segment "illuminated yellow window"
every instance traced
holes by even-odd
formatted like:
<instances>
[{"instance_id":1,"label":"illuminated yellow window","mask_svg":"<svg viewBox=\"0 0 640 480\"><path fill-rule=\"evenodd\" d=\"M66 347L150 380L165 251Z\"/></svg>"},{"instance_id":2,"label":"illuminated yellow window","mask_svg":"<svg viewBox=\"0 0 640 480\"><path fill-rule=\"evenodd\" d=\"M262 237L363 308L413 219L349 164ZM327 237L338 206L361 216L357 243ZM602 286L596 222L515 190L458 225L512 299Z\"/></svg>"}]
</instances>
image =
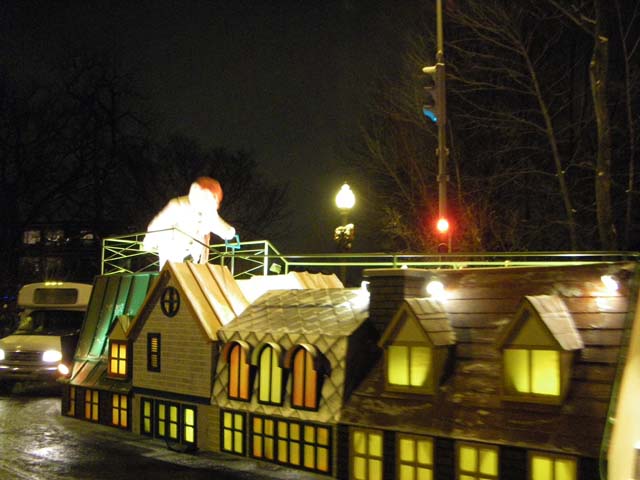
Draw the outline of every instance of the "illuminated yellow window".
<instances>
[{"instance_id":1,"label":"illuminated yellow window","mask_svg":"<svg viewBox=\"0 0 640 480\"><path fill-rule=\"evenodd\" d=\"M250 375L250 370L245 349L241 345L236 343L229 352L229 356L228 360L229 366L229 398L241 400L248 400L250 393L249 383Z\"/></svg>"},{"instance_id":2,"label":"illuminated yellow window","mask_svg":"<svg viewBox=\"0 0 640 480\"><path fill-rule=\"evenodd\" d=\"M110 342L109 357L109 375L117 377L127 377L127 346L126 342L112 341Z\"/></svg>"},{"instance_id":3,"label":"illuminated yellow window","mask_svg":"<svg viewBox=\"0 0 640 480\"><path fill-rule=\"evenodd\" d=\"M178 406L176 405L169 405L168 411L169 409L168 427L169 425L168 433L168 437L173 440L178 440L179 425Z\"/></svg>"},{"instance_id":4,"label":"illuminated yellow window","mask_svg":"<svg viewBox=\"0 0 640 480\"><path fill-rule=\"evenodd\" d=\"M235 412L223 411L222 414L222 450L231 453L242 455L244 455L245 423L245 419L244 414Z\"/></svg>"},{"instance_id":5,"label":"illuminated yellow window","mask_svg":"<svg viewBox=\"0 0 640 480\"><path fill-rule=\"evenodd\" d=\"M387 381L389 386L394 387L404 387L410 389L425 390L428 386L429 376L431 372L432 352L429 347L422 345L400 344L392 344L387 347Z\"/></svg>"},{"instance_id":6,"label":"illuminated yellow window","mask_svg":"<svg viewBox=\"0 0 640 480\"><path fill-rule=\"evenodd\" d=\"M529 480L576 480L577 476L577 470L576 459L563 456L556 456L548 454L534 452L529 455L530 468L529 469L530 473Z\"/></svg>"},{"instance_id":7,"label":"illuminated yellow window","mask_svg":"<svg viewBox=\"0 0 640 480\"><path fill-rule=\"evenodd\" d=\"M498 478L498 448L485 445L461 443L457 445L457 452L458 480L489 480Z\"/></svg>"},{"instance_id":8,"label":"illuminated yellow window","mask_svg":"<svg viewBox=\"0 0 640 480\"><path fill-rule=\"evenodd\" d=\"M253 419L252 444L252 456L268 460L275 460L275 425L273 419L255 416Z\"/></svg>"},{"instance_id":9,"label":"illuminated yellow window","mask_svg":"<svg viewBox=\"0 0 640 480\"><path fill-rule=\"evenodd\" d=\"M355 480L382 480L383 470L383 436L382 432L369 430L354 429L351 434L351 443L352 473L351 477Z\"/></svg>"},{"instance_id":10,"label":"illuminated yellow window","mask_svg":"<svg viewBox=\"0 0 640 480\"><path fill-rule=\"evenodd\" d=\"M189 444L196 444L196 412L194 408L185 406L183 409L183 422L182 426L183 432L182 439L182 443Z\"/></svg>"},{"instance_id":11,"label":"illuminated yellow window","mask_svg":"<svg viewBox=\"0 0 640 480\"><path fill-rule=\"evenodd\" d=\"M503 357L505 388L506 392L511 394L556 396L560 396L560 355L558 351L552 350L520 349L504 349Z\"/></svg>"},{"instance_id":12,"label":"illuminated yellow window","mask_svg":"<svg viewBox=\"0 0 640 480\"><path fill-rule=\"evenodd\" d=\"M70 387L69 388L69 401L67 413L70 416L75 416L76 402L76 387L72 386Z\"/></svg>"},{"instance_id":13,"label":"illuminated yellow window","mask_svg":"<svg viewBox=\"0 0 640 480\"><path fill-rule=\"evenodd\" d=\"M278 405L282 404L282 369L279 362L278 353L274 348L267 346L261 352L259 360L259 402Z\"/></svg>"},{"instance_id":14,"label":"illuminated yellow window","mask_svg":"<svg viewBox=\"0 0 640 480\"><path fill-rule=\"evenodd\" d=\"M427 437L402 434L398 436L397 449L397 478L400 480L433 480L433 440Z\"/></svg>"},{"instance_id":15,"label":"illuminated yellow window","mask_svg":"<svg viewBox=\"0 0 640 480\"><path fill-rule=\"evenodd\" d=\"M155 432L156 432L156 436L162 438L166 437L167 425L166 427L167 421L167 409L165 403L159 403L157 406L157 420Z\"/></svg>"},{"instance_id":16,"label":"illuminated yellow window","mask_svg":"<svg viewBox=\"0 0 640 480\"><path fill-rule=\"evenodd\" d=\"M318 378L311 353L303 348L299 348L294 355L293 360L292 400L292 405L295 408L310 409L317 409L318 399Z\"/></svg>"},{"instance_id":17,"label":"illuminated yellow window","mask_svg":"<svg viewBox=\"0 0 640 480\"><path fill-rule=\"evenodd\" d=\"M153 404L151 400L147 399L142 399L141 406L141 433L145 435L153 435Z\"/></svg>"},{"instance_id":18,"label":"illuminated yellow window","mask_svg":"<svg viewBox=\"0 0 640 480\"><path fill-rule=\"evenodd\" d=\"M85 419L98 422L99 418L99 392L94 390L85 390Z\"/></svg>"},{"instance_id":19,"label":"illuminated yellow window","mask_svg":"<svg viewBox=\"0 0 640 480\"><path fill-rule=\"evenodd\" d=\"M172 440L177 442L179 440L180 426L180 410L178 405L165 402L157 402L157 414L155 436L161 438Z\"/></svg>"},{"instance_id":20,"label":"illuminated yellow window","mask_svg":"<svg viewBox=\"0 0 640 480\"><path fill-rule=\"evenodd\" d=\"M128 428L128 399L127 395L119 394L112 394L112 425L117 426L124 428Z\"/></svg>"},{"instance_id":21,"label":"illuminated yellow window","mask_svg":"<svg viewBox=\"0 0 640 480\"><path fill-rule=\"evenodd\" d=\"M253 457L288 465L292 467L324 473L331 473L331 432L328 427L283 419L275 419L254 415L252 419L252 440L251 453Z\"/></svg>"}]
</instances>

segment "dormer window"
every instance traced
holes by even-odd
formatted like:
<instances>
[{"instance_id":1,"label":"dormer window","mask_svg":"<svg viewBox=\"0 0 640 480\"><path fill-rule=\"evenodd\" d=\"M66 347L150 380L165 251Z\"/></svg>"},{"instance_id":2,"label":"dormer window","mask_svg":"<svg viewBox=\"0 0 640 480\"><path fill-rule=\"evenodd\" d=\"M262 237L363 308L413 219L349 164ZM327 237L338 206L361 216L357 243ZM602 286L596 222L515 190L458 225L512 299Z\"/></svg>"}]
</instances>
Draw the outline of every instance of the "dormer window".
<instances>
[{"instance_id":1,"label":"dormer window","mask_svg":"<svg viewBox=\"0 0 640 480\"><path fill-rule=\"evenodd\" d=\"M109 376L113 377L124 378L128 377L127 360L127 342L111 340L109 350Z\"/></svg>"},{"instance_id":2,"label":"dormer window","mask_svg":"<svg viewBox=\"0 0 640 480\"><path fill-rule=\"evenodd\" d=\"M512 394L554 396L560 396L560 379L561 375L560 364L560 355L558 351L527 348L505 348L503 352L504 377L505 391Z\"/></svg>"},{"instance_id":3,"label":"dormer window","mask_svg":"<svg viewBox=\"0 0 640 480\"><path fill-rule=\"evenodd\" d=\"M294 408L310 410L317 410L319 397L319 382L320 378L318 373L319 353L315 347L311 345L306 344L296 346L289 350L286 356L284 364L286 368L290 369L292 373L292 382L291 405Z\"/></svg>"},{"instance_id":4,"label":"dormer window","mask_svg":"<svg viewBox=\"0 0 640 480\"><path fill-rule=\"evenodd\" d=\"M250 365L248 361L248 356L249 346L244 342L238 342L234 341L227 344L224 351L223 356L226 360L229 366L228 389L228 397L231 399L249 401L251 391L250 386Z\"/></svg>"},{"instance_id":5,"label":"dormer window","mask_svg":"<svg viewBox=\"0 0 640 480\"><path fill-rule=\"evenodd\" d=\"M258 399L259 403L275 405L281 405L283 400L282 396L283 388L283 377L281 348L279 345L270 343L257 350L258 354L257 361L258 368L259 385L258 392Z\"/></svg>"},{"instance_id":6,"label":"dormer window","mask_svg":"<svg viewBox=\"0 0 640 480\"><path fill-rule=\"evenodd\" d=\"M518 310L515 317L502 331L498 340L498 348L502 351L503 398L507 400L546 403L560 403L566 394L569 382L574 352L584 346L576 329L572 318L561 299L555 296L542 295L525 297Z\"/></svg>"},{"instance_id":7,"label":"dormer window","mask_svg":"<svg viewBox=\"0 0 640 480\"><path fill-rule=\"evenodd\" d=\"M431 348L422 344L409 342L404 343L398 342L387 347L387 382L390 387L407 387L419 389L424 389L429 387L428 382L431 364L432 350Z\"/></svg>"},{"instance_id":8,"label":"dormer window","mask_svg":"<svg viewBox=\"0 0 640 480\"><path fill-rule=\"evenodd\" d=\"M406 299L385 331L379 343L385 352L385 377L387 390L411 393L435 393L441 378L448 355L449 347L455 343L455 335L440 304L431 298Z\"/></svg>"}]
</instances>

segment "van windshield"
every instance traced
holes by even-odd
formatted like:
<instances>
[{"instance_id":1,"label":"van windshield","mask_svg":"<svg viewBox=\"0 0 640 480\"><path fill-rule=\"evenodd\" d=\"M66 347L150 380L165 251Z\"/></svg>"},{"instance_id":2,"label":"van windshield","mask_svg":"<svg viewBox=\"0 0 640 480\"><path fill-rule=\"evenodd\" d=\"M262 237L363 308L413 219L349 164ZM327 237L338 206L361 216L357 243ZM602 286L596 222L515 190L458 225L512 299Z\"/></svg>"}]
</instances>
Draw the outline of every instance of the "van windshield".
<instances>
[{"instance_id":1,"label":"van windshield","mask_svg":"<svg viewBox=\"0 0 640 480\"><path fill-rule=\"evenodd\" d=\"M20 335L61 335L79 332L84 318L84 312L64 310L33 310L26 316L22 318L17 329L13 334Z\"/></svg>"}]
</instances>

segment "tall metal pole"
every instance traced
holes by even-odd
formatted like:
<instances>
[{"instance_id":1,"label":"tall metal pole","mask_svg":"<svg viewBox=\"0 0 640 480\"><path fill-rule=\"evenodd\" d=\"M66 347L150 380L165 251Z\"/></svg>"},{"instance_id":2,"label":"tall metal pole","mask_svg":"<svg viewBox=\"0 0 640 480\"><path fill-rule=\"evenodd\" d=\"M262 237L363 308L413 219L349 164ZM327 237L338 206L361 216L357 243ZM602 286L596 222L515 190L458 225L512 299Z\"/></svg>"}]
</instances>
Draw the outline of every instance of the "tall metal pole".
<instances>
[{"instance_id":1,"label":"tall metal pole","mask_svg":"<svg viewBox=\"0 0 640 480\"><path fill-rule=\"evenodd\" d=\"M438 130L438 149L437 153L438 159L438 175L437 180L439 187L439 218L443 219L447 219L447 183L448 179L447 170L447 159L448 153L446 145L446 102L441 105L441 111L445 114L441 120L437 122ZM443 19L442 8L442 0L437 0L436 7L437 35L437 43L436 62L445 65L444 56ZM442 98L446 99L445 78L444 74L441 86L443 90ZM450 241L449 243L449 251L450 249Z\"/></svg>"}]
</instances>

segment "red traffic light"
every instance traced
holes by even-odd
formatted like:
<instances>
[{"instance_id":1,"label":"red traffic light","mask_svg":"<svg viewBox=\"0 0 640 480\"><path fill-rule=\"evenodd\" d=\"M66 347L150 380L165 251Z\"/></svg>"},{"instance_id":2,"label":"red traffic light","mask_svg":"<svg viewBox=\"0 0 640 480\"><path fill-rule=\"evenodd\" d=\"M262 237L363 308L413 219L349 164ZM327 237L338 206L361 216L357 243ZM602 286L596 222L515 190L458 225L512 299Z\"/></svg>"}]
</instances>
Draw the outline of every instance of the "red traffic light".
<instances>
[{"instance_id":1,"label":"red traffic light","mask_svg":"<svg viewBox=\"0 0 640 480\"><path fill-rule=\"evenodd\" d=\"M447 219L445 218L439 218L437 222L436 227L437 231L441 234L446 234L449 230L449 223Z\"/></svg>"}]
</instances>

